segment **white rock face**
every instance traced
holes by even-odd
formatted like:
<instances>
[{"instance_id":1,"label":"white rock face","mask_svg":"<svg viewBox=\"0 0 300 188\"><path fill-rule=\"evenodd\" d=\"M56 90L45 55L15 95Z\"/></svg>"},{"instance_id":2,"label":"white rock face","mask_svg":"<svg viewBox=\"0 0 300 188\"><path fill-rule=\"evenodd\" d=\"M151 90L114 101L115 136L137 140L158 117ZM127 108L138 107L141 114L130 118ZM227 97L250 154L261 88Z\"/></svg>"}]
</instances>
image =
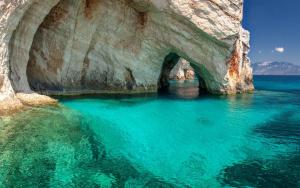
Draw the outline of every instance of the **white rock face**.
<instances>
[{"instance_id":1,"label":"white rock face","mask_svg":"<svg viewBox=\"0 0 300 188\"><path fill-rule=\"evenodd\" d=\"M195 75L194 70L191 66L189 62L184 59L181 58L177 64L174 67L171 71L169 77L170 79L177 80L193 80L195 79Z\"/></svg>"},{"instance_id":2,"label":"white rock face","mask_svg":"<svg viewBox=\"0 0 300 188\"><path fill-rule=\"evenodd\" d=\"M17 92L32 93L32 90L44 93L63 94L70 94L120 92L128 93L135 92L155 92L158 88L166 57L173 53L189 61L203 77L208 90L213 93L229 94L253 90L252 73L247 55L249 50L249 33L241 28L241 24L243 5L243 0L81 0L49 0L45 1L37 0L1 0L0 7L0 101L14 97Z\"/></svg>"}]
</instances>

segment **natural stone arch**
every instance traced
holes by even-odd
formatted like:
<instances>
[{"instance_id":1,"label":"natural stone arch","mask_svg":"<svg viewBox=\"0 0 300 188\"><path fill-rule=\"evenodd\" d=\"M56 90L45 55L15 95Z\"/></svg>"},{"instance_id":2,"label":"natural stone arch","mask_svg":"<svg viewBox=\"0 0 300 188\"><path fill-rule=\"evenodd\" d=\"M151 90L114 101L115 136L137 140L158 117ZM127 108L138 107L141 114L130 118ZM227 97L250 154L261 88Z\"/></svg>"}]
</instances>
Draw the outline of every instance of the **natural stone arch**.
<instances>
[{"instance_id":1,"label":"natural stone arch","mask_svg":"<svg viewBox=\"0 0 300 188\"><path fill-rule=\"evenodd\" d=\"M167 90L169 86L170 74L170 73L174 67L178 64L180 60L186 60L175 53L169 53L165 58L163 63L161 73L158 82L158 89L163 91ZM197 78L199 85L199 89L201 93L206 93L208 90L208 88L204 78L206 78L211 75L207 75L206 71L204 66L200 67L199 67L194 64L189 62L190 65L193 69L195 73L195 77Z\"/></svg>"},{"instance_id":2,"label":"natural stone arch","mask_svg":"<svg viewBox=\"0 0 300 188\"><path fill-rule=\"evenodd\" d=\"M117 1L77 0L69 5L74 6L81 4L86 5L76 10L83 13L86 20L83 25L77 24L73 29L79 35L72 35L73 39L63 53L62 74L56 75L58 79L57 83L62 85L61 94L96 92L89 89L95 85L93 83L104 77L97 77L97 70L99 75L110 74L112 82L106 84L109 86L107 91L124 92L154 92L157 88L157 82L165 53L172 51L191 62L197 68L208 73L204 78L208 88L213 93L223 93L227 94L253 90L251 70L247 56L249 35L239 26L242 18L242 0L225 1L221 3L210 1L173 0L169 1L160 1L152 0L148 1L124 0ZM40 25L51 9L57 4L58 0L41 1L33 0L18 0L13 2L5 1L0 7L0 21L1 25L0 36L0 100L19 92L31 92L27 81L26 68L32 41ZM86 38L81 33L83 26L92 31L89 36L85 46L79 47L75 40L80 41L80 37ZM107 37L112 33L117 34L115 38ZM100 12L97 8L97 4L102 8ZM64 19L63 15L57 14L58 17ZM102 42L109 44L104 47ZM129 88L127 83L133 83ZM29 37L23 37L24 33ZM82 53L83 57L78 58ZM69 2L64 0L60 2Z\"/></svg>"},{"instance_id":3,"label":"natural stone arch","mask_svg":"<svg viewBox=\"0 0 300 188\"><path fill-rule=\"evenodd\" d=\"M226 76L228 66L224 63L231 54L231 49L229 45L223 42L217 40L191 25L181 20L174 19L172 16L159 12L159 13L149 11L141 12L125 2L102 2L99 9L95 8L92 10L99 14L92 21L93 17L86 18L86 12L81 9L80 3L77 5L72 5L72 1L61 1L62 6L54 7L41 26L37 33L31 50L30 69L29 74L35 90L45 93L49 92L53 94L87 93L108 92L111 90L118 92L152 92L156 91L157 85L157 80L163 61L160 60L162 52L173 50L186 59L189 59L197 69L206 75L205 78L208 85L209 91L217 93L226 81L222 79ZM53 17L60 8L64 10L68 8L69 16L62 19L61 23L53 23ZM125 10L125 15L122 22L118 23L114 17L121 10ZM171 23L179 28L184 28L184 34L179 33L171 27L165 27L166 23ZM128 32L117 32L113 27L118 28L120 23L124 23L122 27ZM109 21L98 19L106 16L111 15ZM127 82L134 82L134 86L127 88ZM81 41L80 36L86 36L85 41ZM111 67L106 71L100 70L106 67ZM91 63L95 67L92 71L90 67ZM145 73L140 75L141 69L144 69ZM76 28L76 25L84 25L80 28ZM70 30L75 32L68 35L67 34ZM70 17L75 11L76 15ZM193 41L187 38L193 37ZM106 30L112 31L108 34ZM103 65L100 68L97 64ZM80 51L77 50L80 45ZM106 39L105 43L101 42Z\"/></svg>"}]
</instances>

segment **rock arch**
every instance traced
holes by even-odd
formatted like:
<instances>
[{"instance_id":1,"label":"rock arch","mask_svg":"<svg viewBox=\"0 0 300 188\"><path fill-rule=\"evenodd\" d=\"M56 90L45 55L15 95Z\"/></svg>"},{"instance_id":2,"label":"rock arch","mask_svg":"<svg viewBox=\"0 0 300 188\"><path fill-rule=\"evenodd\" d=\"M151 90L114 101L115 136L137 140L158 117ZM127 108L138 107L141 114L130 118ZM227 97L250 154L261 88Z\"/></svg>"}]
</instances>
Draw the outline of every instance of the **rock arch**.
<instances>
[{"instance_id":1,"label":"rock arch","mask_svg":"<svg viewBox=\"0 0 300 188\"><path fill-rule=\"evenodd\" d=\"M205 75L205 81L210 92L226 94L249 91L253 89L251 68L247 55L249 47L249 34L241 28L242 10L243 0L226 0L221 3L213 1L173 0L169 1L111 0L98 1L94 0L51 0L47 1L29 0L23 0L9 1L5 0L0 6L0 100L4 100L20 92L31 93L33 88L37 90L42 89L45 93L62 94L108 92L155 92L157 88L157 83L164 58L168 53L173 52L189 61ZM31 89L28 82L28 75L31 86Z\"/></svg>"},{"instance_id":2,"label":"rock arch","mask_svg":"<svg viewBox=\"0 0 300 188\"><path fill-rule=\"evenodd\" d=\"M164 91L168 90L169 85L170 77L171 72L175 66L179 63L182 63L182 61L186 61L187 62L184 58L180 57L178 54L174 53L169 53L165 58L163 63L161 73L158 82L158 89ZM208 92L208 88L205 79L208 80L209 77L211 77L211 75L207 75L207 71L206 71L205 67L198 67L197 65L188 62L191 67L192 67L195 74L195 78L197 78L199 86L199 90L204 93Z\"/></svg>"}]
</instances>

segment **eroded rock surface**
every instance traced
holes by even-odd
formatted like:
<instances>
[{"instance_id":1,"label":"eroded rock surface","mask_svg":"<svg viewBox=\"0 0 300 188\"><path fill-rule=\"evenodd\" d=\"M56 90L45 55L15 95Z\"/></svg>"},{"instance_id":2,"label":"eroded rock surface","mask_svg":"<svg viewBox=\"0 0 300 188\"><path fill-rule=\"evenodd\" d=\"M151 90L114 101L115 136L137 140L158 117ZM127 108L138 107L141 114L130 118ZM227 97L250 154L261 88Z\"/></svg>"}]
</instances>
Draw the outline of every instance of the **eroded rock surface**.
<instances>
[{"instance_id":1,"label":"eroded rock surface","mask_svg":"<svg viewBox=\"0 0 300 188\"><path fill-rule=\"evenodd\" d=\"M195 74L194 70L191 66L189 62L181 58L177 64L175 66L170 73L169 78L173 80L194 80L195 78Z\"/></svg>"},{"instance_id":2,"label":"eroded rock surface","mask_svg":"<svg viewBox=\"0 0 300 188\"><path fill-rule=\"evenodd\" d=\"M190 62L198 73L202 76L208 90L212 93L231 94L253 90L252 73L247 55L249 50L249 33L241 27L243 0L116 0L49 0L45 1L35 0L2 0L0 4L0 101L14 98L16 93L31 93L35 92L57 94L109 93L156 92L158 88L164 60L170 53L174 53Z\"/></svg>"}]
</instances>

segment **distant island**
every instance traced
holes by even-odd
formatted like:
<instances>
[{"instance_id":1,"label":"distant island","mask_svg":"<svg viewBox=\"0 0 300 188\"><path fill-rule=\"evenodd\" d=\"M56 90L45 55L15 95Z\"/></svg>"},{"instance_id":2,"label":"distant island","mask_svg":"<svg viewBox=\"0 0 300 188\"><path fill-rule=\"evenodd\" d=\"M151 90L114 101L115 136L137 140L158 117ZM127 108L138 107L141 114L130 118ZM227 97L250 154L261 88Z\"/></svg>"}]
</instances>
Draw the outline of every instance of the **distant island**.
<instances>
[{"instance_id":1,"label":"distant island","mask_svg":"<svg viewBox=\"0 0 300 188\"><path fill-rule=\"evenodd\" d=\"M300 66L292 63L286 62L257 62L259 63L254 63L252 64L253 72L254 75L300 75Z\"/></svg>"}]
</instances>

